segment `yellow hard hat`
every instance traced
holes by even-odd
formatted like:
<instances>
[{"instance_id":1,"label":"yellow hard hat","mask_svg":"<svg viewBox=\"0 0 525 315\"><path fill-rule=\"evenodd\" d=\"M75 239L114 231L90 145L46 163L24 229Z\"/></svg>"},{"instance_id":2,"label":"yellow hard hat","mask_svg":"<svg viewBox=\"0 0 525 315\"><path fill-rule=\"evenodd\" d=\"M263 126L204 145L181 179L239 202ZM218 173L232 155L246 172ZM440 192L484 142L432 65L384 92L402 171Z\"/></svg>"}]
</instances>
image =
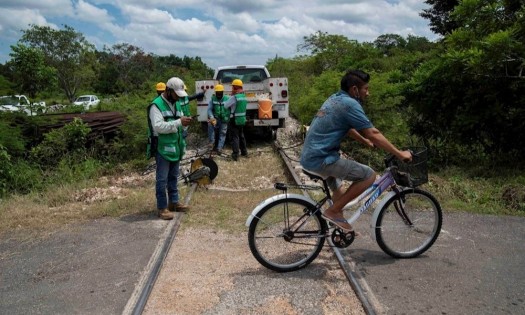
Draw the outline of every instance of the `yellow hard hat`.
<instances>
[{"instance_id":1,"label":"yellow hard hat","mask_svg":"<svg viewBox=\"0 0 525 315\"><path fill-rule=\"evenodd\" d=\"M232 84L233 86L237 86L241 87L243 86L243 82L239 79L234 79L236 80L233 80Z\"/></svg>"},{"instance_id":2,"label":"yellow hard hat","mask_svg":"<svg viewBox=\"0 0 525 315\"><path fill-rule=\"evenodd\" d=\"M223 92L224 90L224 86L220 84L217 84L214 89L215 92Z\"/></svg>"},{"instance_id":3,"label":"yellow hard hat","mask_svg":"<svg viewBox=\"0 0 525 315\"><path fill-rule=\"evenodd\" d=\"M166 89L166 84L162 82L160 82L156 84L156 90L159 91L165 91Z\"/></svg>"}]
</instances>

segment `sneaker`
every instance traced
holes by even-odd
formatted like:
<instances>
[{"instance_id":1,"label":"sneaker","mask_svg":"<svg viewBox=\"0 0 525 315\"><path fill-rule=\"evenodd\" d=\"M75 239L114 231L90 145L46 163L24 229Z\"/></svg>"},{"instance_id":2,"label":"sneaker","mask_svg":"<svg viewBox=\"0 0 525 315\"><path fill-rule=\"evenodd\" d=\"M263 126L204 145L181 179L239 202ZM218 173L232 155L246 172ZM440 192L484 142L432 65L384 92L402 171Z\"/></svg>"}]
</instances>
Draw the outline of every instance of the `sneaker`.
<instances>
[{"instance_id":1,"label":"sneaker","mask_svg":"<svg viewBox=\"0 0 525 315\"><path fill-rule=\"evenodd\" d=\"M164 209L160 209L158 210L158 214L159 218L163 219L164 220L170 220L174 218L174 214L171 212L166 208Z\"/></svg>"}]
</instances>

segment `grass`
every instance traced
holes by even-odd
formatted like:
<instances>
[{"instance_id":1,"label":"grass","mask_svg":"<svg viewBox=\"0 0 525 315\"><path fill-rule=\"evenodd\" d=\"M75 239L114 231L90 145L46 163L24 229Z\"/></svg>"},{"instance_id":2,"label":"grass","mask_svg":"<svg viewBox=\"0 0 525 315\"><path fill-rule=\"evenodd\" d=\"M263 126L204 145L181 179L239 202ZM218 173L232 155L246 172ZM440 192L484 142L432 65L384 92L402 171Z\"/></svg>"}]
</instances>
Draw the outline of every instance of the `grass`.
<instances>
[{"instance_id":1,"label":"grass","mask_svg":"<svg viewBox=\"0 0 525 315\"><path fill-rule=\"evenodd\" d=\"M92 180L86 180L54 187L43 192L12 196L0 201L0 235L13 231L49 231L65 225L103 217L117 217L129 214L151 213L155 208L154 185L154 173L144 176L123 170L119 174ZM231 232L240 232L246 229L245 222L254 207L266 198L279 193L272 187L275 182L292 182L283 175L284 168L278 155L269 148L262 145L249 146L251 157L247 159L242 158L236 162L220 158L215 159L219 169L218 175L210 189L200 187L194 193L190 202L191 210L184 218L184 227L198 227L203 225ZM525 216L525 176L500 172L498 176L475 176L459 169L449 169L438 174L431 174L429 182L421 187L436 196L445 212L462 211L484 214ZM181 197L185 196L189 190L189 186L179 185Z\"/></svg>"},{"instance_id":2,"label":"grass","mask_svg":"<svg viewBox=\"0 0 525 315\"><path fill-rule=\"evenodd\" d=\"M421 188L428 190L434 194L440 202L444 211L464 211L473 213L499 215L506 215L525 216L525 176L521 175L509 175L501 176L501 172L498 176L473 177L466 172L455 168L450 168L438 174L430 174L428 183Z\"/></svg>"},{"instance_id":3,"label":"grass","mask_svg":"<svg viewBox=\"0 0 525 315\"><path fill-rule=\"evenodd\" d=\"M241 158L238 162L222 159L216 159L220 174L215 179L212 189L198 188L192 197L191 210L185 218L183 227L198 227L204 224L209 228L217 228L231 232L239 232L247 229L244 225L252 210L264 199L276 194L273 183L277 181L288 181L283 174L284 169L277 154L269 149L248 148L251 158Z\"/></svg>"}]
</instances>

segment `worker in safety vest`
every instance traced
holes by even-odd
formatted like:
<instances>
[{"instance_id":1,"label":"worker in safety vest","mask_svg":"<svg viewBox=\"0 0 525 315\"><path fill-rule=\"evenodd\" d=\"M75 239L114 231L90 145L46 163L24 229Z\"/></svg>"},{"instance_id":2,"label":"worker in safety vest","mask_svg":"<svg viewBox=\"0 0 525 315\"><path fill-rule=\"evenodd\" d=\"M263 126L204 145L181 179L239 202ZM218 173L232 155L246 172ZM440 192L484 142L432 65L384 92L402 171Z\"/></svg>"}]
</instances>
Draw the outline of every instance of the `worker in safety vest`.
<instances>
[{"instance_id":1,"label":"worker in safety vest","mask_svg":"<svg viewBox=\"0 0 525 315\"><path fill-rule=\"evenodd\" d=\"M244 126L246 123L246 113L247 101L243 89L243 82L239 79L232 80L232 96L224 105L225 108L230 109L230 115L229 130L231 131L232 141L232 160L237 161L240 152L241 156L247 157L248 155L244 133Z\"/></svg>"},{"instance_id":2,"label":"worker in safety vest","mask_svg":"<svg viewBox=\"0 0 525 315\"><path fill-rule=\"evenodd\" d=\"M159 217L166 220L173 219L174 215L171 211L185 212L190 208L179 201L178 185L179 164L185 152L186 142L183 136L183 128L191 124L192 118L184 115L182 110L176 102L181 98L188 96L184 89L184 83L179 77L172 77L167 81L165 91L156 98L153 101L148 107L148 115L149 133L151 138L149 155L155 157L156 161L156 202Z\"/></svg>"},{"instance_id":3,"label":"worker in safety vest","mask_svg":"<svg viewBox=\"0 0 525 315\"><path fill-rule=\"evenodd\" d=\"M225 108L224 103L230 98L226 95L224 95L224 86L221 84L217 84L214 89L215 93L212 96L208 104L208 109L207 113L208 117L208 131L209 147L220 155L224 146L228 127L228 123L230 119L230 110Z\"/></svg>"}]
</instances>

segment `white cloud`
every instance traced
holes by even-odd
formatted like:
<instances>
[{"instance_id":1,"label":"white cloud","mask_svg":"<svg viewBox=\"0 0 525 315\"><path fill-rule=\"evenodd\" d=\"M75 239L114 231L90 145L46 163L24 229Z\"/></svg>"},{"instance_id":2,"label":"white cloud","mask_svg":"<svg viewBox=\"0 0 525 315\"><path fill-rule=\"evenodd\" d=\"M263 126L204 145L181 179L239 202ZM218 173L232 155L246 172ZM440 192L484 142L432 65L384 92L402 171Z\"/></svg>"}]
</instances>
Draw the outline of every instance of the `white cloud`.
<instances>
[{"instance_id":1,"label":"white cloud","mask_svg":"<svg viewBox=\"0 0 525 315\"><path fill-rule=\"evenodd\" d=\"M314 1L294 0L250 0L244 1L218 0L214 1L194 0L81 0L77 1L67 0L46 1L24 0L5 0L0 3L0 13L4 18L0 22L0 41L16 42L21 35L19 31L31 23L42 25L67 24L74 18L89 26L85 29L76 29L100 49L102 45L111 46L116 43L128 43L158 55L200 56L211 68L222 64L249 63L263 63L277 55L288 58L296 54L296 46L302 43L303 38L319 30L331 34L338 34L360 41L374 41L380 34L395 33L404 36L411 34L434 39L435 35L430 32L427 21L418 15L426 5L423 0L361 0L357 1L337 0L318 0ZM5 46L0 45L0 61L7 59Z\"/></svg>"},{"instance_id":2,"label":"white cloud","mask_svg":"<svg viewBox=\"0 0 525 315\"><path fill-rule=\"evenodd\" d=\"M82 21L103 24L109 23L115 19L108 14L107 10L99 8L90 4L86 1L80 0L76 7L76 18Z\"/></svg>"},{"instance_id":3,"label":"white cloud","mask_svg":"<svg viewBox=\"0 0 525 315\"><path fill-rule=\"evenodd\" d=\"M46 19L37 10L29 9L6 9L0 7L0 16L3 16L0 20L0 28L1 30L0 35L3 37L14 38L18 40L22 34L21 31L27 29L30 24L33 24L41 26L49 26L53 28L58 27L52 23L48 23Z\"/></svg>"}]
</instances>

